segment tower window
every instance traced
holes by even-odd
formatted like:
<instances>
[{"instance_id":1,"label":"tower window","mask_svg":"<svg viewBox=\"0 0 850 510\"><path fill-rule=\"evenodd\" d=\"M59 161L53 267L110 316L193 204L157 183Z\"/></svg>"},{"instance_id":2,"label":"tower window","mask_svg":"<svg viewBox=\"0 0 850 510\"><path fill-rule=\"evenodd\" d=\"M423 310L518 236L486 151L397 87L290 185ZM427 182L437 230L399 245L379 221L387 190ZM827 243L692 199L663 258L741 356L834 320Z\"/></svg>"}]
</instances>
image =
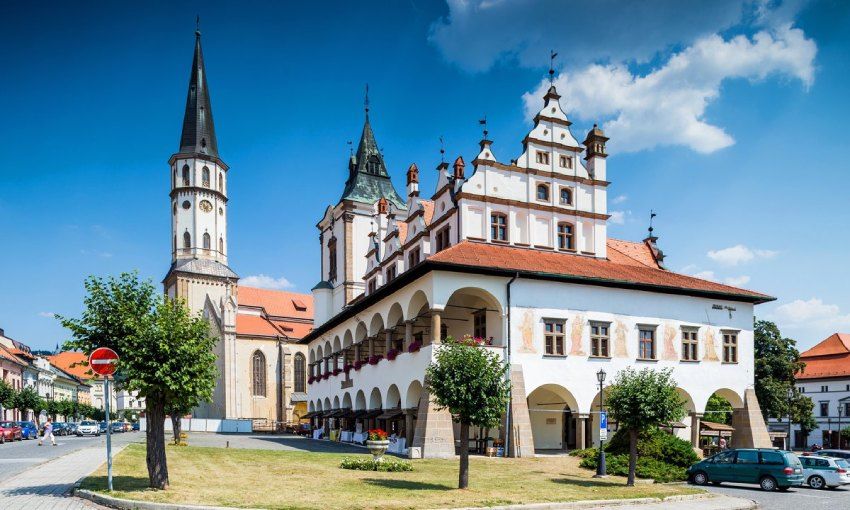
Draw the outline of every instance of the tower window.
<instances>
[{"instance_id":1,"label":"tower window","mask_svg":"<svg viewBox=\"0 0 850 510\"><path fill-rule=\"evenodd\" d=\"M542 201L549 201L549 186L545 184L538 184L536 188L536 196L537 200Z\"/></svg>"},{"instance_id":2,"label":"tower window","mask_svg":"<svg viewBox=\"0 0 850 510\"><path fill-rule=\"evenodd\" d=\"M202 185L205 187L209 188L210 186L210 171L208 167L204 166L202 170Z\"/></svg>"},{"instance_id":3,"label":"tower window","mask_svg":"<svg viewBox=\"0 0 850 510\"><path fill-rule=\"evenodd\" d=\"M506 215L499 213L493 213L491 216L491 240L498 241L508 241L507 230L507 219Z\"/></svg>"},{"instance_id":4,"label":"tower window","mask_svg":"<svg viewBox=\"0 0 850 510\"><path fill-rule=\"evenodd\" d=\"M188 232L184 232L183 237L183 246L186 250L191 248L191 236Z\"/></svg>"},{"instance_id":5,"label":"tower window","mask_svg":"<svg viewBox=\"0 0 850 510\"><path fill-rule=\"evenodd\" d=\"M557 225L558 248L561 250L574 250L574 240L573 227L571 224L562 222Z\"/></svg>"},{"instance_id":6,"label":"tower window","mask_svg":"<svg viewBox=\"0 0 850 510\"><path fill-rule=\"evenodd\" d=\"M560 167L563 168L568 169L572 169L573 166L571 157L565 155L561 155L559 159Z\"/></svg>"},{"instance_id":7,"label":"tower window","mask_svg":"<svg viewBox=\"0 0 850 510\"><path fill-rule=\"evenodd\" d=\"M188 165L184 165L182 169L182 176L183 186L190 186L190 169Z\"/></svg>"},{"instance_id":8,"label":"tower window","mask_svg":"<svg viewBox=\"0 0 850 510\"><path fill-rule=\"evenodd\" d=\"M205 232L203 236L203 247L206 251L207 250L211 249L211 241L209 233Z\"/></svg>"},{"instance_id":9,"label":"tower window","mask_svg":"<svg viewBox=\"0 0 850 510\"><path fill-rule=\"evenodd\" d=\"M223 239L224 238L220 237L219 242L219 252L222 254L224 254L224 248Z\"/></svg>"},{"instance_id":10,"label":"tower window","mask_svg":"<svg viewBox=\"0 0 850 510\"><path fill-rule=\"evenodd\" d=\"M573 202L572 197L572 190L566 187L562 187L560 190L560 195L559 199L561 205L572 205Z\"/></svg>"},{"instance_id":11,"label":"tower window","mask_svg":"<svg viewBox=\"0 0 850 510\"><path fill-rule=\"evenodd\" d=\"M411 268L419 263L421 258L421 253L419 248L417 247L410 252L408 256L408 262L409 268Z\"/></svg>"},{"instance_id":12,"label":"tower window","mask_svg":"<svg viewBox=\"0 0 850 510\"><path fill-rule=\"evenodd\" d=\"M223 174L221 173L219 173L218 178L218 191L223 192Z\"/></svg>"},{"instance_id":13,"label":"tower window","mask_svg":"<svg viewBox=\"0 0 850 510\"><path fill-rule=\"evenodd\" d=\"M549 163L549 154L548 152L540 151L536 151L536 162L540 164L544 164L548 165Z\"/></svg>"},{"instance_id":14,"label":"tower window","mask_svg":"<svg viewBox=\"0 0 850 510\"><path fill-rule=\"evenodd\" d=\"M331 282L335 281L337 277L337 260L336 239L332 238L328 243L328 281Z\"/></svg>"},{"instance_id":15,"label":"tower window","mask_svg":"<svg viewBox=\"0 0 850 510\"><path fill-rule=\"evenodd\" d=\"M442 251L450 246L450 232L449 227L445 227L436 233L436 252Z\"/></svg>"},{"instance_id":16,"label":"tower window","mask_svg":"<svg viewBox=\"0 0 850 510\"><path fill-rule=\"evenodd\" d=\"M177 249L177 236L175 235L173 239L173 244L172 248L175 253Z\"/></svg>"},{"instance_id":17,"label":"tower window","mask_svg":"<svg viewBox=\"0 0 850 510\"><path fill-rule=\"evenodd\" d=\"M252 357L252 396L266 397L266 377L265 356L259 351L255 351Z\"/></svg>"},{"instance_id":18,"label":"tower window","mask_svg":"<svg viewBox=\"0 0 850 510\"><path fill-rule=\"evenodd\" d=\"M304 355L301 353L295 353L293 364L294 386L294 392L306 392L306 361Z\"/></svg>"},{"instance_id":19,"label":"tower window","mask_svg":"<svg viewBox=\"0 0 850 510\"><path fill-rule=\"evenodd\" d=\"M377 157L373 155L367 160L366 169L368 173L376 175L379 173L379 161Z\"/></svg>"}]
</instances>

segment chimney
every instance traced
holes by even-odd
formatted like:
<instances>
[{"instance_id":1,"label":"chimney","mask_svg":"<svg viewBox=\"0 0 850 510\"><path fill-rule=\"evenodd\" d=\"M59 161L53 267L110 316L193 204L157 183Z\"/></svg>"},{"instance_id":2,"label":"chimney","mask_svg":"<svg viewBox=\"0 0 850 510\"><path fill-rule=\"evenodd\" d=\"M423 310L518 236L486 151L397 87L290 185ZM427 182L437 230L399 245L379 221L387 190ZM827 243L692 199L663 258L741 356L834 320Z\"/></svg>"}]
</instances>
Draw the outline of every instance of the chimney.
<instances>
[{"instance_id":1,"label":"chimney","mask_svg":"<svg viewBox=\"0 0 850 510\"><path fill-rule=\"evenodd\" d=\"M462 156L458 156L453 165L454 175L455 179L464 179L465 177L464 173L465 165L464 161Z\"/></svg>"},{"instance_id":2,"label":"chimney","mask_svg":"<svg viewBox=\"0 0 850 510\"><path fill-rule=\"evenodd\" d=\"M409 167L407 171L407 192L409 197L414 197L418 196L419 192L419 173L418 168L414 162Z\"/></svg>"}]
</instances>

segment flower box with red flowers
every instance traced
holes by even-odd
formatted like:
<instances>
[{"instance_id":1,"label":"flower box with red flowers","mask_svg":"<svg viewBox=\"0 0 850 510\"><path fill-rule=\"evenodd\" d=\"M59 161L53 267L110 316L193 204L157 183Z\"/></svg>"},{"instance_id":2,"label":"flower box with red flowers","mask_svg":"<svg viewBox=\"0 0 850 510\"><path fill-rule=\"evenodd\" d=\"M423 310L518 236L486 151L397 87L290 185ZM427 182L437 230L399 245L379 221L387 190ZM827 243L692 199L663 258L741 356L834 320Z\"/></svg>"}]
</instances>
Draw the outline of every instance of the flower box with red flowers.
<instances>
[{"instance_id":1,"label":"flower box with red flowers","mask_svg":"<svg viewBox=\"0 0 850 510\"><path fill-rule=\"evenodd\" d=\"M381 355L374 355L370 357L369 356L368 363L371 365L375 365L384 357Z\"/></svg>"},{"instance_id":2,"label":"flower box with red flowers","mask_svg":"<svg viewBox=\"0 0 850 510\"><path fill-rule=\"evenodd\" d=\"M399 351L395 349L390 349L387 353L386 355L386 359L391 361L395 359L399 355Z\"/></svg>"},{"instance_id":3,"label":"flower box with red flowers","mask_svg":"<svg viewBox=\"0 0 850 510\"><path fill-rule=\"evenodd\" d=\"M343 368L343 370L346 374L350 372L354 367L354 365L347 363L346 363Z\"/></svg>"},{"instance_id":4,"label":"flower box with red flowers","mask_svg":"<svg viewBox=\"0 0 850 510\"><path fill-rule=\"evenodd\" d=\"M413 353L419 351L422 346L422 342L413 342L408 346L408 351L409 353Z\"/></svg>"},{"instance_id":5,"label":"flower box with red flowers","mask_svg":"<svg viewBox=\"0 0 850 510\"><path fill-rule=\"evenodd\" d=\"M353 367L355 371L359 371L362 367L364 363L360 360L359 360L354 363Z\"/></svg>"},{"instance_id":6,"label":"flower box with red flowers","mask_svg":"<svg viewBox=\"0 0 850 510\"><path fill-rule=\"evenodd\" d=\"M338 368L337 368L333 370L332 374L335 376L336 376L342 373L342 370Z\"/></svg>"},{"instance_id":7,"label":"flower box with red flowers","mask_svg":"<svg viewBox=\"0 0 850 510\"><path fill-rule=\"evenodd\" d=\"M327 372L323 374L322 378L325 380L329 379L330 375L331 375L330 372Z\"/></svg>"},{"instance_id":8,"label":"flower box with red flowers","mask_svg":"<svg viewBox=\"0 0 850 510\"><path fill-rule=\"evenodd\" d=\"M315 382L316 378L314 376L310 376L308 379L308 384L313 384Z\"/></svg>"}]
</instances>

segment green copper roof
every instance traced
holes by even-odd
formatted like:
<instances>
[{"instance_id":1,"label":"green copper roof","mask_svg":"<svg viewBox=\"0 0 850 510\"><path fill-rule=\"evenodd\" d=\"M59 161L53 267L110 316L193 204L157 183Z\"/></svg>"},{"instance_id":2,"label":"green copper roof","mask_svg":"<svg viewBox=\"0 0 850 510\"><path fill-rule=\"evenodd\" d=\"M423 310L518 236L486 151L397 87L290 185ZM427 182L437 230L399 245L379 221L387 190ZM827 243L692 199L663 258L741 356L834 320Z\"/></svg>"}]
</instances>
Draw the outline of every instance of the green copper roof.
<instances>
[{"instance_id":1,"label":"green copper roof","mask_svg":"<svg viewBox=\"0 0 850 510\"><path fill-rule=\"evenodd\" d=\"M361 137L356 156L353 157L349 166L350 173L340 200L349 200L371 204L383 197L397 207L402 208L405 202L396 191L387 172L383 157L378 148L367 113Z\"/></svg>"}]
</instances>

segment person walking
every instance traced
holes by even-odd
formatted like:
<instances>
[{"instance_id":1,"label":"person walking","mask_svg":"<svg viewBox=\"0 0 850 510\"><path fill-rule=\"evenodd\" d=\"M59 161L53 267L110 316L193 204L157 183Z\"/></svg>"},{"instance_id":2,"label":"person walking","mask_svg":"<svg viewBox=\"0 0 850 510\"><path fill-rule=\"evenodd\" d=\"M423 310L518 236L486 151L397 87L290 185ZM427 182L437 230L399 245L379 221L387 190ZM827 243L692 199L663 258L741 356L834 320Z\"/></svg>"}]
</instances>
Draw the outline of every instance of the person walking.
<instances>
[{"instance_id":1,"label":"person walking","mask_svg":"<svg viewBox=\"0 0 850 510\"><path fill-rule=\"evenodd\" d=\"M56 446L55 438L53 432L53 425L51 419L48 417L44 426L43 434L40 440L39 438L38 446L41 446L43 441L49 438L53 446Z\"/></svg>"}]
</instances>

